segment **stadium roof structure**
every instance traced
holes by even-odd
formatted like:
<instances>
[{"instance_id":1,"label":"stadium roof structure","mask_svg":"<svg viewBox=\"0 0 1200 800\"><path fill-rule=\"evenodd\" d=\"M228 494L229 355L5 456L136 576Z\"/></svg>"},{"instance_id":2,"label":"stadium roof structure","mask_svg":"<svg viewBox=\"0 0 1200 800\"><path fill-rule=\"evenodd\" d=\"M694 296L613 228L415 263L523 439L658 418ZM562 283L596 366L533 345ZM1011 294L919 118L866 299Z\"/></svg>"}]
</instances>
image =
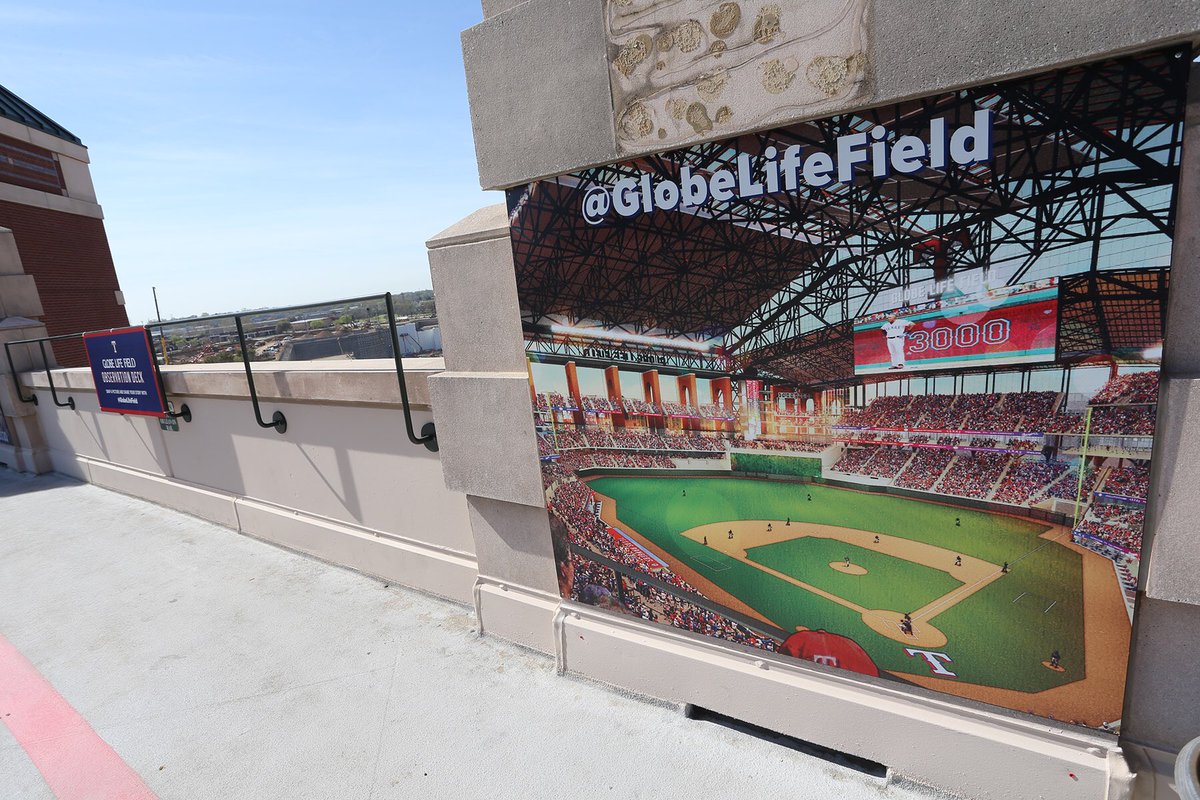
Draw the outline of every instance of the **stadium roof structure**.
<instances>
[{"instance_id":1,"label":"stadium roof structure","mask_svg":"<svg viewBox=\"0 0 1200 800\"><path fill-rule=\"evenodd\" d=\"M1165 270L1174 229L1174 188L1177 184L1190 49L1178 47L1013 81L967 89L591 169L564 178L546 179L510 193L513 243L519 290L528 331L551 318L587 320L633 332L662 331L673 336L719 337L738 366L796 385L826 385L853 379L851 321L879 307L881 295L933 277L939 280L963 271L1002 268L1009 286L1045 276L1137 269ZM885 125L894 136L923 133L933 117L946 117L951 125L967 123L978 108L993 112L993 161L873 179L863 173L853 182L707 204L700 208L660 211L590 225L579 210L586 190L646 174L677 181L684 164L699 174L734 168L738 155L798 144L831 152L837 136ZM1148 320L1133 323L1126 307L1125 329L1160 325L1166 279L1134 282ZM1104 305L1096 296L1072 297L1078 311L1091 303L1093 340L1111 342ZM922 249L932 243L950 244L933 260Z\"/></svg>"},{"instance_id":2,"label":"stadium roof structure","mask_svg":"<svg viewBox=\"0 0 1200 800\"><path fill-rule=\"evenodd\" d=\"M68 130L20 98L4 87L0 85L0 117L11 119L21 124L75 144L82 145L82 141Z\"/></svg>"}]
</instances>

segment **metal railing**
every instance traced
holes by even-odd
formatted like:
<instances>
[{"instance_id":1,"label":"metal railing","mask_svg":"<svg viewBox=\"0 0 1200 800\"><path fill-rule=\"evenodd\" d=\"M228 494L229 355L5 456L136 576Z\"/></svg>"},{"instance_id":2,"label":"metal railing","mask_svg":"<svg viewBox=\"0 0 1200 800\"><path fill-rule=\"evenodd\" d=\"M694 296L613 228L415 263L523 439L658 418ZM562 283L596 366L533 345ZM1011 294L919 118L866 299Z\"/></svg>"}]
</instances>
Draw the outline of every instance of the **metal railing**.
<instances>
[{"instance_id":1,"label":"metal railing","mask_svg":"<svg viewBox=\"0 0 1200 800\"><path fill-rule=\"evenodd\" d=\"M433 452L438 450L436 430L432 421L423 425L419 434L415 432L392 295L390 293L212 316L204 316L150 323L141 327L158 331L164 360L168 357L164 328L204 325L223 319L233 320L256 423L263 428L272 428L281 434L287 432L287 418L281 410L274 410L270 420L265 420L255 383L244 323L244 318L285 314L306 309L382 301L386 312L390 343L399 388L407 438L415 445L420 445ZM38 345L52 398L56 406L75 409L74 398L60 401L46 351L46 342L78 339L96 331L92 331L19 340L5 343L5 351L10 370L15 374L16 370L11 347L19 345ZM167 416L191 421L191 411L185 404L179 412L168 411ZM156 379L165 401L166 393L157 356L154 361ZM26 403L38 404L36 393L26 398L18 381L16 387L18 399Z\"/></svg>"}]
</instances>

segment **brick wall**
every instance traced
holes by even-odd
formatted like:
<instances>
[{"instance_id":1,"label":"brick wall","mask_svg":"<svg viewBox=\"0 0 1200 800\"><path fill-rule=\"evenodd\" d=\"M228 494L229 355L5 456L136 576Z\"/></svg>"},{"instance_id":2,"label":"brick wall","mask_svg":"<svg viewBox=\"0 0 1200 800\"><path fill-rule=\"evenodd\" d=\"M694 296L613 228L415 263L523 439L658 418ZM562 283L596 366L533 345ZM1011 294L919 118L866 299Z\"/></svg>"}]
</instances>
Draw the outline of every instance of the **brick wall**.
<instances>
[{"instance_id":1,"label":"brick wall","mask_svg":"<svg viewBox=\"0 0 1200 800\"><path fill-rule=\"evenodd\" d=\"M51 335L125 326L128 322L125 308L117 304L115 293L119 286L106 234L102 220L0 200L0 227L12 229L25 272L35 278L45 313L42 319ZM56 343L54 350L60 364L67 366L86 366L86 359L81 343Z\"/></svg>"}]
</instances>

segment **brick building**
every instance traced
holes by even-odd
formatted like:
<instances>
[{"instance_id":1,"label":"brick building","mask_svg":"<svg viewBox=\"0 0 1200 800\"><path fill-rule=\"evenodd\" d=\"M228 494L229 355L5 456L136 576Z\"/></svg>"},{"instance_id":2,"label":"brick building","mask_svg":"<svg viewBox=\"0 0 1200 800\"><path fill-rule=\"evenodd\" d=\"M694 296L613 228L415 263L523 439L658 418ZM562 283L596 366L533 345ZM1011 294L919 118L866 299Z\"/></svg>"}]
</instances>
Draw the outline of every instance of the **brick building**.
<instances>
[{"instance_id":1,"label":"brick building","mask_svg":"<svg viewBox=\"0 0 1200 800\"><path fill-rule=\"evenodd\" d=\"M15 308L5 312L6 294L14 307L17 293L36 292L42 314L37 315L51 335L128 325L128 320L90 172L88 153L79 138L0 85L0 229L10 229L24 277L0 283L0 318L18 313ZM54 348L59 362L69 367L85 364L82 346L71 343Z\"/></svg>"}]
</instances>

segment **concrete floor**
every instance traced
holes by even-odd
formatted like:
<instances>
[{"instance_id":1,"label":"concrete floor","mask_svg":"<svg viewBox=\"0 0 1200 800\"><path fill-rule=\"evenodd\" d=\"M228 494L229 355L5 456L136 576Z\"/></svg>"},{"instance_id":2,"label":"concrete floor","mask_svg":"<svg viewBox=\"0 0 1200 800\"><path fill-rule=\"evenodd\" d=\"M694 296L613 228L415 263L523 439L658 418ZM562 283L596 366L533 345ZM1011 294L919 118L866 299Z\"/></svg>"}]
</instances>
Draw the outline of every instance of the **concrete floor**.
<instances>
[{"instance_id":1,"label":"concrete floor","mask_svg":"<svg viewBox=\"0 0 1200 800\"><path fill-rule=\"evenodd\" d=\"M690 720L676 708L629 697L605 687L555 675L552 659L476 634L471 610L294 554L161 507L58 477L29 478L0 472L0 631L160 798L449 798L678 797L692 800L762 795L796 798L929 798L937 795L920 787L895 784L710 723ZM0 727L0 799L56 797L5 725Z\"/></svg>"}]
</instances>

